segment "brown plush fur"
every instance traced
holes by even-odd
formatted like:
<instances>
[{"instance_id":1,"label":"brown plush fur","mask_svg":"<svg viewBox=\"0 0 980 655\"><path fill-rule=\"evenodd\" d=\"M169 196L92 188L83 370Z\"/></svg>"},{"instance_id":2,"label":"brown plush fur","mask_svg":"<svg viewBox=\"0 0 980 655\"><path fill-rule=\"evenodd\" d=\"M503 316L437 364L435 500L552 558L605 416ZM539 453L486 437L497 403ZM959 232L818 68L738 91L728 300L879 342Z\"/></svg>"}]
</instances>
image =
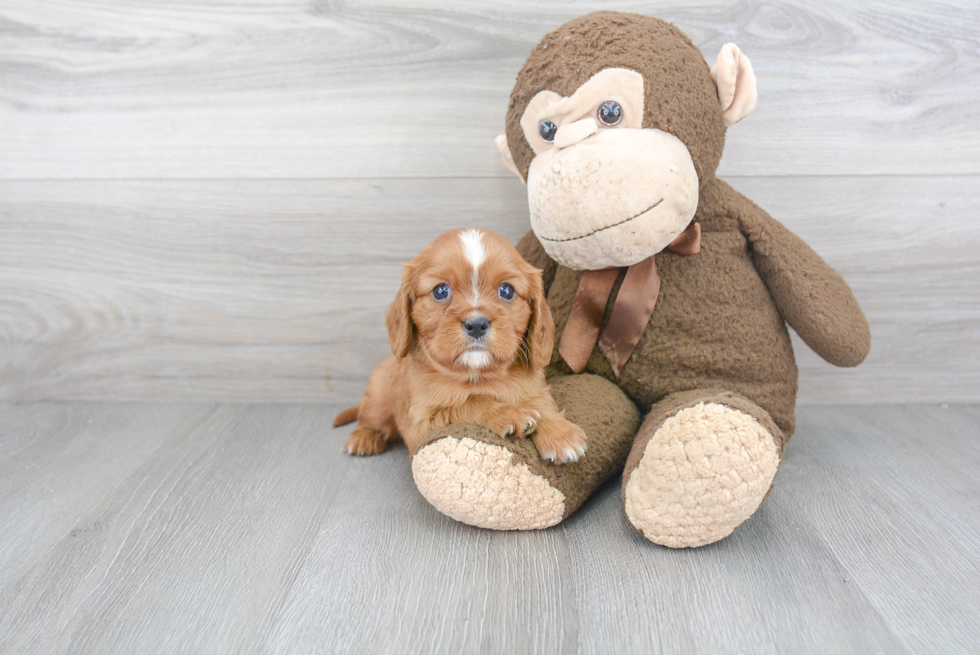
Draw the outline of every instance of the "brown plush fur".
<instances>
[{"instance_id":1,"label":"brown plush fur","mask_svg":"<svg viewBox=\"0 0 980 655\"><path fill-rule=\"evenodd\" d=\"M647 329L618 380L600 350L596 347L586 370L614 381L645 410L671 393L719 387L749 398L768 411L779 427L781 444L793 433L797 372L786 322L819 354L836 365L855 366L863 360L870 347L870 332L859 307L846 283L809 247L756 205L714 176L724 145L725 128L716 89L703 55L678 28L656 18L615 12L596 12L571 21L544 37L529 57L516 82L507 116L507 137L516 166L526 176L533 154L518 123L527 101L544 88L568 95L602 68L622 67L644 73L645 95L644 127L654 127L674 134L688 146L700 178L699 204L694 220L702 224L702 253L686 257L666 251L655 256L662 281L660 297ZM554 263L531 232L518 244L523 256L550 277L549 302L556 320L557 336L552 365L562 372L571 372L556 350L581 274ZM604 321L608 319L621 278L611 294Z\"/></svg>"},{"instance_id":2,"label":"brown plush fur","mask_svg":"<svg viewBox=\"0 0 980 655\"><path fill-rule=\"evenodd\" d=\"M681 256L666 251L655 256L662 280L660 296L649 325L617 381L603 353L596 347L586 370L613 380L645 410L671 393L718 387L747 397L769 412L779 427L780 446L793 434L797 371L785 320L789 322L814 350L833 364L855 366L864 359L870 346L870 334L862 314L846 283L798 238L725 183L714 178L703 184L696 218L702 225L702 250L697 256ZM555 273L548 299L556 322L557 344L571 307L581 274L543 259L543 249L534 246L533 233L523 239L524 256L537 266L553 266ZM555 348L551 363L558 371L571 373ZM607 306L606 321L618 290L618 281Z\"/></svg>"}]
</instances>

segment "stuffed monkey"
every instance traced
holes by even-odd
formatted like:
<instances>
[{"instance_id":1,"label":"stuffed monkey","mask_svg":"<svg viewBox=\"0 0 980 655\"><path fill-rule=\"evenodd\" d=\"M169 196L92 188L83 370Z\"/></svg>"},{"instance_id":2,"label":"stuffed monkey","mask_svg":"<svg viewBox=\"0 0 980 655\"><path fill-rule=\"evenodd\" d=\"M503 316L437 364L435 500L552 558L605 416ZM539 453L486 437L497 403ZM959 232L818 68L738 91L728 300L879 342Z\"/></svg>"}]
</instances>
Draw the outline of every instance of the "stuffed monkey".
<instances>
[{"instance_id":1,"label":"stuffed monkey","mask_svg":"<svg viewBox=\"0 0 980 655\"><path fill-rule=\"evenodd\" d=\"M677 27L653 17L604 11L574 19L543 38L518 75L507 112L506 133L496 140L506 164L526 181L532 230L518 245L524 257L542 270L557 330L549 380L557 402L590 437L587 456L570 465L543 463L526 440L502 440L475 426L453 426L436 434L412 461L419 491L439 510L468 524L501 529L531 529L555 525L577 508L604 480L622 470L622 495L627 521L649 540L671 547L696 547L723 539L757 510L772 486L787 441L793 433L797 370L786 323L828 363L855 367L871 349L869 327L848 285L804 242L714 175L723 151L726 129L750 113L756 103L756 79L749 60L733 43L724 46L710 70L698 48Z\"/></svg>"}]
</instances>

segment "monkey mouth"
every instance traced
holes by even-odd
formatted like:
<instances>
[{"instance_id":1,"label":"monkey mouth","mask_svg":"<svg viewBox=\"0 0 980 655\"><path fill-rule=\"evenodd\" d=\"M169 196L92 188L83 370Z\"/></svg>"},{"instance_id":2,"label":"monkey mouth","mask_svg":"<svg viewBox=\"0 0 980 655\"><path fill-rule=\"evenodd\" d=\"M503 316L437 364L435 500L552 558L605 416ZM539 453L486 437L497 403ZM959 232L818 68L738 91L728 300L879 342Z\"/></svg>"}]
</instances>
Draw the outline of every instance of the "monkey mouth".
<instances>
[{"instance_id":1,"label":"monkey mouth","mask_svg":"<svg viewBox=\"0 0 980 655\"><path fill-rule=\"evenodd\" d=\"M618 222L599 228L587 233L578 236L560 239L551 238L540 236L541 240L557 243L574 241L586 238L598 233L627 223L645 214L655 208L663 202L663 197L649 207L636 214Z\"/></svg>"}]
</instances>

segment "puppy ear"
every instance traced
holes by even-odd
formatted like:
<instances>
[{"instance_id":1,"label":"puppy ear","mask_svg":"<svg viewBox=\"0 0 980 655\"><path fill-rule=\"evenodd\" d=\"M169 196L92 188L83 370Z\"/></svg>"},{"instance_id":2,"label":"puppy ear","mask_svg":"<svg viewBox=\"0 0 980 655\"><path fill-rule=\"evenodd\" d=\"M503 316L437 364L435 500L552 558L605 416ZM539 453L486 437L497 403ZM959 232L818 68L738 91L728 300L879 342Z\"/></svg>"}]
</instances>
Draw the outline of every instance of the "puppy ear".
<instances>
[{"instance_id":1,"label":"puppy ear","mask_svg":"<svg viewBox=\"0 0 980 655\"><path fill-rule=\"evenodd\" d=\"M414 271L410 264L406 264L402 276L401 285L395 300L389 305L386 316L386 326L393 354L400 359L407 356L412 345L414 328L411 317L411 313L414 290Z\"/></svg>"},{"instance_id":2,"label":"puppy ear","mask_svg":"<svg viewBox=\"0 0 980 655\"><path fill-rule=\"evenodd\" d=\"M530 367L536 369L545 367L550 363L554 346L555 326L543 288L542 271L529 266L531 283L529 300L531 307L531 314L526 339L528 351L528 363Z\"/></svg>"}]
</instances>

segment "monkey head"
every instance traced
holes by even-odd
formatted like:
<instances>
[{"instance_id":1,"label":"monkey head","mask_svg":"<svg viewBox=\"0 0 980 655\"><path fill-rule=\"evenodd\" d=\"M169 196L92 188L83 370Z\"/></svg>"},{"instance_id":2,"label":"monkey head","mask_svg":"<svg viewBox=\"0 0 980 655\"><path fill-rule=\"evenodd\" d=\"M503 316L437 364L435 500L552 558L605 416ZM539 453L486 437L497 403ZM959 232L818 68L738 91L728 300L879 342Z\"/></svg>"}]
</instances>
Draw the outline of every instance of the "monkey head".
<instances>
[{"instance_id":1,"label":"monkey head","mask_svg":"<svg viewBox=\"0 0 980 655\"><path fill-rule=\"evenodd\" d=\"M734 44L725 45L710 71L698 48L678 28L657 18L602 10L570 21L542 39L519 73L510 100L505 134L496 139L507 166L527 182L532 229L551 258L576 271L633 265L661 251L689 226L698 205L700 183L713 176L721 158L726 128L751 112L756 102L756 80L749 61Z\"/></svg>"}]
</instances>

